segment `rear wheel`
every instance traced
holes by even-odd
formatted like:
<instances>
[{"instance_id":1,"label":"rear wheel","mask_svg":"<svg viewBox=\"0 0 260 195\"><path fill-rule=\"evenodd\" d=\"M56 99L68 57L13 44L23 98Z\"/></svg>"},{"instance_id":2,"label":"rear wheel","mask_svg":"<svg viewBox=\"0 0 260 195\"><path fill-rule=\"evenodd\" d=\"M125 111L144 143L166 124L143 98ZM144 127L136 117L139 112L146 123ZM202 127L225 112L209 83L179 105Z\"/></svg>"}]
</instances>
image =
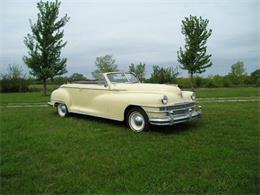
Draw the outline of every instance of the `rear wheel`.
<instances>
[{"instance_id":1,"label":"rear wheel","mask_svg":"<svg viewBox=\"0 0 260 195\"><path fill-rule=\"evenodd\" d=\"M136 132L139 132L148 130L149 128L148 118L146 113L145 112L145 111L140 108L131 108L127 114L127 118L126 119L127 124L130 128L132 130Z\"/></svg>"},{"instance_id":2,"label":"rear wheel","mask_svg":"<svg viewBox=\"0 0 260 195\"><path fill-rule=\"evenodd\" d=\"M57 110L57 111L60 117L65 117L68 113L67 106L64 104L60 103L59 105L58 103Z\"/></svg>"}]
</instances>

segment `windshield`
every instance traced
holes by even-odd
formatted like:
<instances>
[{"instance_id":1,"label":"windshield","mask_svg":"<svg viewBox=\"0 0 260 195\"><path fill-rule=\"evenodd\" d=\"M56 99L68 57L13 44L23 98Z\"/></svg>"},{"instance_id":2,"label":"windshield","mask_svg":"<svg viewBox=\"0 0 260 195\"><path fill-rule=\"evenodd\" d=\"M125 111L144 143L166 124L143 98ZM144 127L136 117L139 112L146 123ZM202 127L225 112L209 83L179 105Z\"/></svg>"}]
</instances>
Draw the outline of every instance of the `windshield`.
<instances>
[{"instance_id":1,"label":"windshield","mask_svg":"<svg viewBox=\"0 0 260 195\"><path fill-rule=\"evenodd\" d=\"M129 73L111 73L107 75L107 76L110 81L110 82L115 83L139 83L139 81L133 74Z\"/></svg>"}]
</instances>

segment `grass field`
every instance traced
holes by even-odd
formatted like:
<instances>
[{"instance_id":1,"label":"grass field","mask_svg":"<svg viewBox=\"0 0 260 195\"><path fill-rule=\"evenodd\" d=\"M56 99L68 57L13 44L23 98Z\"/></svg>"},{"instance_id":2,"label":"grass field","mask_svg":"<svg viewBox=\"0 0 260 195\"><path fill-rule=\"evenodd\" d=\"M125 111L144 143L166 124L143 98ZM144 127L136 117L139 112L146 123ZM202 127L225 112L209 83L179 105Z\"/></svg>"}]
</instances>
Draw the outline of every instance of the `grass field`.
<instances>
[{"instance_id":1,"label":"grass field","mask_svg":"<svg viewBox=\"0 0 260 195\"><path fill-rule=\"evenodd\" d=\"M34 193L180 193L222 193L259 194L259 164L260 160L259 149L259 101L254 102L210 103L201 103L204 109L204 116L200 121L168 127L153 127L150 132L137 134L127 129L122 123L113 121L77 115L72 115L66 118L59 118L53 109L46 107L21 108L1 107L1 194ZM255 88L239 89L204 89L198 90L198 97L226 97L259 96L259 89ZM23 93L19 94L0 94L2 106L13 103L31 102L35 103L48 101L48 97L44 97L38 93ZM216 90L220 90L217 94Z\"/></svg>"},{"instance_id":2,"label":"grass field","mask_svg":"<svg viewBox=\"0 0 260 195\"><path fill-rule=\"evenodd\" d=\"M239 88L200 88L196 90L197 96L201 98L219 97L241 97L256 96L260 96L260 88L254 87L241 87Z\"/></svg>"}]
</instances>

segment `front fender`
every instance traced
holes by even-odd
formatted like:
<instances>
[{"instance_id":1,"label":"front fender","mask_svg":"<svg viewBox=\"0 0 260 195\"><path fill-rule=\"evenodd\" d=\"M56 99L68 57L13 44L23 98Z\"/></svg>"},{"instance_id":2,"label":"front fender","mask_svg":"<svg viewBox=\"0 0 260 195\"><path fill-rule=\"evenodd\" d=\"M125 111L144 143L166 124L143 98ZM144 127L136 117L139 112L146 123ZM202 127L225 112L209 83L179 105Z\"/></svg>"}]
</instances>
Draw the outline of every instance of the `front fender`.
<instances>
[{"instance_id":1,"label":"front fender","mask_svg":"<svg viewBox=\"0 0 260 195\"><path fill-rule=\"evenodd\" d=\"M125 111L128 106L138 106L143 108L147 106L151 106L162 105L161 100L162 95L158 94L150 94L136 93L114 92L112 93L103 95L98 97L99 101L105 101L109 104L107 104L108 108L108 113L115 118L117 118L121 120L124 120L124 115Z\"/></svg>"},{"instance_id":2,"label":"front fender","mask_svg":"<svg viewBox=\"0 0 260 195\"><path fill-rule=\"evenodd\" d=\"M70 96L68 92L65 88L59 88L55 90L54 90L51 95L51 99L50 97L52 103L55 105L57 103L62 103L66 104L66 105L68 109L71 105L71 100Z\"/></svg>"},{"instance_id":3,"label":"front fender","mask_svg":"<svg viewBox=\"0 0 260 195\"><path fill-rule=\"evenodd\" d=\"M182 91L182 95L184 99L188 101L192 101L191 97L193 93L192 91Z\"/></svg>"}]
</instances>

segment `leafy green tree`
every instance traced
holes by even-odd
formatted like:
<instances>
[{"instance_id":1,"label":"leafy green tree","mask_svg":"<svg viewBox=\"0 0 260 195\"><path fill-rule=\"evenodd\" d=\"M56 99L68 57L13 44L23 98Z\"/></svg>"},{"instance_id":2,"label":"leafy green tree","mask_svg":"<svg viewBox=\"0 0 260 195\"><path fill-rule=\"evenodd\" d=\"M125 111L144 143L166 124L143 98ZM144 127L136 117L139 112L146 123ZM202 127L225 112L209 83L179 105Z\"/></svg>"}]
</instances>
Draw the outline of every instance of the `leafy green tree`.
<instances>
[{"instance_id":1,"label":"leafy green tree","mask_svg":"<svg viewBox=\"0 0 260 195\"><path fill-rule=\"evenodd\" d=\"M80 81L88 79L82 74L78 73L77 73L73 73L69 78L69 80L74 81Z\"/></svg>"},{"instance_id":2,"label":"leafy green tree","mask_svg":"<svg viewBox=\"0 0 260 195\"><path fill-rule=\"evenodd\" d=\"M176 83L177 76L178 74L177 70L175 70L171 67L165 68L157 66L159 65L154 65L156 66L153 66L153 71L151 75L150 79L147 80L148 82L155 83L163 84L168 83L168 84L172 83Z\"/></svg>"},{"instance_id":3,"label":"leafy green tree","mask_svg":"<svg viewBox=\"0 0 260 195\"><path fill-rule=\"evenodd\" d=\"M55 77L49 81L49 84L60 85L66 83L70 80L69 77L65 76L57 76Z\"/></svg>"},{"instance_id":4,"label":"leafy green tree","mask_svg":"<svg viewBox=\"0 0 260 195\"><path fill-rule=\"evenodd\" d=\"M185 18L182 22L182 33L185 37L185 42L184 51L180 46L180 50L177 52L178 62L183 65L179 66L183 69L187 70L190 75L191 83L191 88L194 89L194 86L193 75L197 73L201 73L205 72L208 67L212 66L212 63L210 59L211 55L212 54L207 54L207 45L206 47L207 39L211 36L212 30L210 29L208 30L207 28L209 20L205 19L205 20L201 17L191 16L190 14L190 17L185 17Z\"/></svg>"},{"instance_id":5,"label":"leafy green tree","mask_svg":"<svg viewBox=\"0 0 260 195\"><path fill-rule=\"evenodd\" d=\"M258 86L260 86L260 69L256 69L258 70L253 71L250 76L251 76L252 82Z\"/></svg>"},{"instance_id":6,"label":"leafy green tree","mask_svg":"<svg viewBox=\"0 0 260 195\"><path fill-rule=\"evenodd\" d=\"M63 18L58 19L59 13L60 2L56 0L57 1L51 2L47 1L45 2L41 1L37 3L37 7L39 11L37 15L37 21L33 25L30 19L30 25L32 33L27 34L25 38L24 42L28 49L28 55L23 58L24 61L30 69L30 74L34 76L43 82L43 92L45 96L47 92L47 80L55 76L62 75L67 72L66 69L66 63L67 59L61 57L61 49L67 44L63 40L64 33L62 29L69 20L66 14Z\"/></svg>"},{"instance_id":7,"label":"leafy green tree","mask_svg":"<svg viewBox=\"0 0 260 195\"><path fill-rule=\"evenodd\" d=\"M134 65L132 62L131 65L129 67L129 72L133 72L138 78L142 83L145 79L145 64L140 62L138 65Z\"/></svg>"},{"instance_id":8,"label":"leafy green tree","mask_svg":"<svg viewBox=\"0 0 260 195\"><path fill-rule=\"evenodd\" d=\"M246 76L246 72L245 70L244 63L241 61L236 62L235 64L231 65L231 72L229 74L230 78L232 83L237 85L239 84L243 84Z\"/></svg>"},{"instance_id":9,"label":"leafy green tree","mask_svg":"<svg viewBox=\"0 0 260 195\"><path fill-rule=\"evenodd\" d=\"M115 63L116 62L115 59L113 59L112 55L104 55L106 56L101 56L96 58L95 64L97 68L93 73L92 71L92 76L97 79L98 79L101 73L109 72L113 72L118 71L117 66Z\"/></svg>"}]
</instances>

